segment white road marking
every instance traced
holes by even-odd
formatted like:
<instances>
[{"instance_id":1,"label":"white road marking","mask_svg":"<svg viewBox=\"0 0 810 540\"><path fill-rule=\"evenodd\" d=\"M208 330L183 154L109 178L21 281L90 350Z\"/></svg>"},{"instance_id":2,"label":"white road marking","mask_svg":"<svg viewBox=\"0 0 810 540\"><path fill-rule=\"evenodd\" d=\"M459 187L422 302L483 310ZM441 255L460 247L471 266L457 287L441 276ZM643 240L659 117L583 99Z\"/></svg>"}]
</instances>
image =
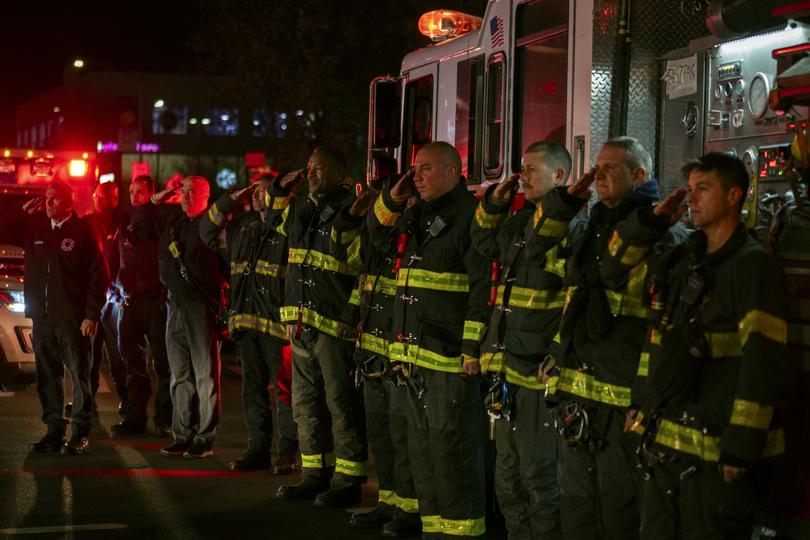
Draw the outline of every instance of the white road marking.
<instances>
[{"instance_id":1,"label":"white road marking","mask_svg":"<svg viewBox=\"0 0 810 540\"><path fill-rule=\"evenodd\" d=\"M118 523L103 523L99 524L76 525L60 526L34 527L0 529L0 535L16 535L39 534L48 534L70 532L89 531L112 530L118 530L127 528L127 525Z\"/></svg>"}]
</instances>

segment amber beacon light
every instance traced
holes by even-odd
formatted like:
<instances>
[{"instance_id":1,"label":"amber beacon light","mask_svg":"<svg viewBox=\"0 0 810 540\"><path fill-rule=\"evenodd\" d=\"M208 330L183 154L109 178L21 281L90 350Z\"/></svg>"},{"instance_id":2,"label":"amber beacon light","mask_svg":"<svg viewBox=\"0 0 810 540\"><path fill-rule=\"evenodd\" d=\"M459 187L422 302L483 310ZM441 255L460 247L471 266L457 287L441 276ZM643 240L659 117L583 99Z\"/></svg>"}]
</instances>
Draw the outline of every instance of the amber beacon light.
<instances>
[{"instance_id":1,"label":"amber beacon light","mask_svg":"<svg viewBox=\"0 0 810 540\"><path fill-rule=\"evenodd\" d=\"M441 41L459 36L473 31L481 27L482 19L474 16L454 11L442 10L434 10L423 14L419 19L418 24L420 32L435 42Z\"/></svg>"}]
</instances>

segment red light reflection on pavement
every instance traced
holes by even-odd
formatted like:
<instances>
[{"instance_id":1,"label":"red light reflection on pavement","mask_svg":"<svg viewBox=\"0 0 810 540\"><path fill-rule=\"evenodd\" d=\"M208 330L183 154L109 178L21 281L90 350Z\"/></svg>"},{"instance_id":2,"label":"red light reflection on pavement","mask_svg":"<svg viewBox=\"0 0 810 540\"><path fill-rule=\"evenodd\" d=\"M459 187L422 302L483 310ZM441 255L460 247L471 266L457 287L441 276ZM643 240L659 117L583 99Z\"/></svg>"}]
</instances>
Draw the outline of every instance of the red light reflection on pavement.
<instances>
[{"instance_id":1,"label":"red light reflection on pavement","mask_svg":"<svg viewBox=\"0 0 810 540\"><path fill-rule=\"evenodd\" d=\"M0 469L0 474L7 475L18 475L22 472L38 476L145 476L168 477L197 478L228 477L259 477L269 475L269 472L252 472L246 473L234 471L206 470L162 469L89 469L67 468L52 468L46 469L28 468L22 469Z\"/></svg>"}]
</instances>

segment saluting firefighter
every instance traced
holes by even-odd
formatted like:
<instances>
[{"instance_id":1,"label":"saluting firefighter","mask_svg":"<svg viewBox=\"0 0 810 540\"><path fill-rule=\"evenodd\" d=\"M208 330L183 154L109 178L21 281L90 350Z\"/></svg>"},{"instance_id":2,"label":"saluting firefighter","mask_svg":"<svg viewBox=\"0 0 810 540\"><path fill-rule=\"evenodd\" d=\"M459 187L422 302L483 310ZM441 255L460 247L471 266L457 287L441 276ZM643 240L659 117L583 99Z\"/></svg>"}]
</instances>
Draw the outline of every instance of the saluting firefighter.
<instances>
[{"instance_id":1,"label":"saluting firefighter","mask_svg":"<svg viewBox=\"0 0 810 540\"><path fill-rule=\"evenodd\" d=\"M388 345L396 284L396 276L393 272L397 243L397 234L385 237L380 244L373 244L366 223L366 217L377 193L370 189L358 197L351 207L336 218L332 231L332 253L343 261L348 255L347 250L359 234L361 240L360 253L362 265L357 287L347 308L356 310L358 314L347 318L359 319L355 358L357 384L362 384L365 407L367 431L370 448L373 453L379 489L377 505L371 512L353 513L348 523L357 528L382 528L383 536L394 537L418 536L421 531L417 499L408 454L406 409L407 389L400 370L394 370L388 356Z\"/></svg>"},{"instance_id":2,"label":"saluting firefighter","mask_svg":"<svg viewBox=\"0 0 810 540\"><path fill-rule=\"evenodd\" d=\"M651 255L685 237L685 229L679 224L668 232L670 213L678 209L684 193L676 192L655 207L659 194L658 184L651 176L651 156L636 139L623 137L606 142L599 151L594 169L585 176L593 175L595 190L599 200L592 208L585 234L575 243L567 265L568 290L560 330L557 358L559 374L548 381L558 402L554 413L564 438L559 466L562 526L566 540L602 538L613 540L638 539L639 519L637 496L639 485L633 440L624 430L626 416L631 404L631 389L638 369L645 335L647 311L644 302L645 280ZM624 229L640 222L661 225L652 236L630 239ZM553 362L546 362L542 369L548 373ZM542 227L536 229L536 234L543 235Z\"/></svg>"},{"instance_id":3,"label":"saluting firefighter","mask_svg":"<svg viewBox=\"0 0 810 540\"><path fill-rule=\"evenodd\" d=\"M361 500L361 485L366 477L367 446L361 394L354 387L353 375L354 321L341 321L340 317L350 298L359 270L359 237L349 249L350 254L344 262L328 255L332 223L342 211L353 204L355 195L346 174L347 163L342 153L335 147L325 146L315 150L308 160L306 175L306 195L292 197L296 182L303 177L302 173L288 175L269 187L267 209L282 216L277 230L288 238L288 257L284 304L281 308L281 321L286 324L293 355L293 415L297 425L302 464L301 483L281 486L276 495L282 498L315 500L315 506L339 507L355 504Z\"/></svg>"},{"instance_id":4,"label":"saluting firefighter","mask_svg":"<svg viewBox=\"0 0 810 540\"><path fill-rule=\"evenodd\" d=\"M31 445L31 450L39 453L54 452L77 455L88 452L93 402L90 380L90 339L96 332L108 282L105 263L92 231L86 222L78 218L73 210L74 190L65 182L55 181L48 186L44 196L27 201L20 212L7 211L0 223L0 242L22 247L25 251L25 316L32 319L37 392L43 412L42 421L47 427L47 434ZM67 423L63 416L64 396L63 381L66 368L72 380L73 398L71 438L64 442Z\"/></svg>"},{"instance_id":5,"label":"saluting firefighter","mask_svg":"<svg viewBox=\"0 0 810 540\"><path fill-rule=\"evenodd\" d=\"M271 466L270 452L274 429L268 386L277 379L282 357L282 347L288 344L285 324L281 323L279 309L282 304L287 257L287 239L273 228L278 224L269 219L265 203L266 188L275 178L266 174L250 186L233 193L224 193L210 208L206 218L200 220L200 234L203 241L210 248L223 250L230 264L229 335L238 345L243 370L242 389L243 414L248 432L248 446L246 451L230 465L231 469L244 471L266 469ZM278 459L276 464L278 473L292 472L296 464L297 436L291 408L279 399L277 391L275 400L280 438L277 443ZM240 215L241 207L249 200L252 210Z\"/></svg>"},{"instance_id":6,"label":"saluting firefighter","mask_svg":"<svg viewBox=\"0 0 810 540\"><path fill-rule=\"evenodd\" d=\"M545 385L538 377L538 368L547 354L558 328L565 297L564 282L565 249L585 225L580 211L586 202L593 176L586 176L570 186L565 187L571 168L571 158L564 146L548 141L540 141L530 145L524 153L522 171L487 189L479 203L471 229L472 242L482 255L497 262L493 268L490 301L495 307L482 341L481 370L490 373L491 389L487 402L496 444L495 487L499 506L505 517L509 538L562 539L557 476L558 441L552 419L544 401ZM522 208L509 218L509 211L519 178L526 200Z\"/></svg>"},{"instance_id":7,"label":"saluting firefighter","mask_svg":"<svg viewBox=\"0 0 810 540\"><path fill-rule=\"evenodd\" d=\"M206 219L210 187L207 180L199 175L184 178L180 192L180 205L163 203L176 191L177 187L170 187L152 196L150 203L135 207L132 220L133 228L140 234L149 234L150 229L159 233L159 266L161 283L168 289L168 312L166 332L166 344L171 374L171 396L173 404L173 416L172 427L174 443L161 449L162 455L192 458L204 458L213 454L212 448L217 432L221 411L220 388L220 346L216 320L219 314L221 288L223 281L221 263L218 253L202 243L199 232L201 220Z\"/></svg>"},{"instance_id":8,"label":"saluting firefighter","mask_svg":"<svg viewBox=\"0 0 810 540\"><path fill-rule=\"evenodd\" d=\"M388 355L409 377L407 408L409 456L419 503L424 538L436 538L443 534L459 536L477 536L485 533L485 509L481 386L479 376L479 340L487 316L488 262L475 251L468 231L478 203L461 178L461 160L455 148L446 142L433 142L419 149L412 170L383 192L376 200L370 223L374 238L386 239L395 228L398 240L395 264L397 284ZM408 209L405 202L414 194L418 201Z\"/></svg>"},{"instance_id":9,"label":"saluting firefighter","mask_svg":"<svg viewBox=\"0 0 810 540\"><path fill-rule=\"evenodd\" d=\"M738 159L722 153L709 153L681 169L688 182L688 202L692 222L699 230L667 256L652 283L657 310L651 338L648 376L633 430L643 436L641 452L647 473L643 485L641 537L645 539L751 539L757 475L764 459L784 452L784 437L775 409L786 380L786 291L781 270L775 260L741 222L741 209L750 183L744 164Z\"/></svg>"}]
</instances>

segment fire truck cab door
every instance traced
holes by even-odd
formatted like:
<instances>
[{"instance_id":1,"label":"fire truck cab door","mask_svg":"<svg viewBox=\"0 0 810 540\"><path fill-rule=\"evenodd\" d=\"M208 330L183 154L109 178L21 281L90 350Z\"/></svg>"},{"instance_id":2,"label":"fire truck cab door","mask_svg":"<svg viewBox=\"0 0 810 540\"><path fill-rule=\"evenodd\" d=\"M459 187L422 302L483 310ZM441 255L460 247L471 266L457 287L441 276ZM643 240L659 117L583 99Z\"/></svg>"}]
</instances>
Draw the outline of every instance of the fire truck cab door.
<instances>
[{"instance_id":1,"label":"fire truck cab door","mask_svg":"<svg viewBox=\"0 0 810 540\"><path fill-rule=\"evenodd\" d=\"M369 150L367 160L367 181L370 186L379 187L381 182L397 173L398 168L395 156L396 149L401 145L402 84L399 78L387 76L374 78L370 85L369 116Z\"/></svg>"}]
</instances>

